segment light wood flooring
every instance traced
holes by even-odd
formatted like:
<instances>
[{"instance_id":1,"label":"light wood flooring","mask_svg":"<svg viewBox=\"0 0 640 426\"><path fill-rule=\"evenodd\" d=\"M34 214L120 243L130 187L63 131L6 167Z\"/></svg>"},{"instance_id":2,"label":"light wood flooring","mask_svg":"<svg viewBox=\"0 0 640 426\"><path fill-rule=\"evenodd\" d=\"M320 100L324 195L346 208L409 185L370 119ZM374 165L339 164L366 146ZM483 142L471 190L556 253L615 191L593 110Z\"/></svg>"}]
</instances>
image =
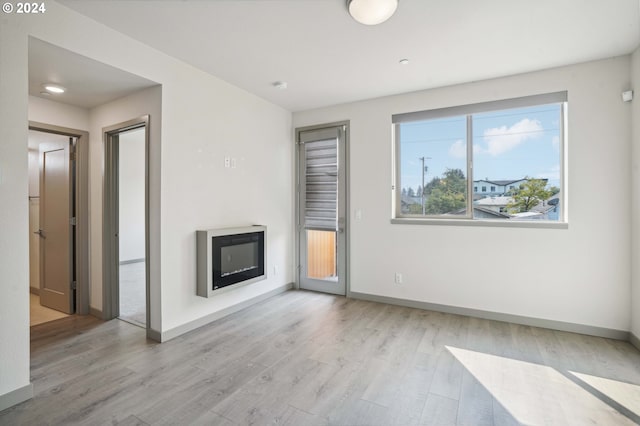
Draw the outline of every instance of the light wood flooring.
<instances>
[{"instance_id":1,"label":"light wood flooring","mask_svg":"<svg viewBox=\"0 0 640 426\"><path fill-rule=\"evenodd\" d=\"M355 300L309 292L289 291L161 345L145 339L145 330L122 321L103 322L89 317L76 316L32 328L31 378L35 389L35 398L0 413L0 425L146 425L370 425L636 425L640 420L640 352L626 342Z\"/></svg>"},{"instance_id":2,"label":"light wood flooring","mask_svg":"<svg viewBox=\"0 0 640 426\"><path fill-rule=\"evenodd\" d=\"M30 326L36 325L51 321L57 320L69 316L65 313L40 305L40 296L33 293L30 293Z\"/></svg>"}]
</instances>

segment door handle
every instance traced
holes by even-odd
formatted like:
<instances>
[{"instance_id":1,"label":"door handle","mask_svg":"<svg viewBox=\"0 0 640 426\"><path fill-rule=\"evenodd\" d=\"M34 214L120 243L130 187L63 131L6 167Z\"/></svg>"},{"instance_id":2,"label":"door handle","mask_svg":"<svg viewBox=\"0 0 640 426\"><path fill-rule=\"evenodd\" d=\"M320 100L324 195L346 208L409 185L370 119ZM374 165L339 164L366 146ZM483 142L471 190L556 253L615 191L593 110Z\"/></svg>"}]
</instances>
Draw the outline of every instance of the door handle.
<instances>
[{"instance_id":1,"label":"door handle","mask_svg":"<svg viewBox=\"0 0 640 426\"><path fill-rule=\"evenodd\" d=\"M40 238L46 238L42 229L38 229L38 231L34 231L34 234L38 234Z\"/></svg>"}]
</instances>

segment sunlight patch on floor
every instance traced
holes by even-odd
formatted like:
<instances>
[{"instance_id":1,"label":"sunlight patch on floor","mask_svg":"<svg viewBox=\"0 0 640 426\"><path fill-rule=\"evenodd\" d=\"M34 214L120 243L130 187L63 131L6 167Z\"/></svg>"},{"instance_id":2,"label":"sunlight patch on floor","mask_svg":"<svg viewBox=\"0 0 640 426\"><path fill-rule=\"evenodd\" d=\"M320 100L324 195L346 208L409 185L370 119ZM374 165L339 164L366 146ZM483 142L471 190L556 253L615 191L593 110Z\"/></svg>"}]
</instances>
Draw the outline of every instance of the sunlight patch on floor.
<instances>
[{"instance_id":1,"label":"sunlight patch on floor","mask_svg":"<svg viewBox=\"0 0 640 426\"><path fill-rule=\"evenodd\" d=\"M447 346L447 348L466 369L522 424L559 424L634 425L634 422L576 384L556 370L550 367L474 351Z\"/></svg>"},{"instance_id":2,"label":"sunlight patch on floor","mask_svg":"<svg viewBox=\"0 0 640 426\"><path fill-rule=\"evenodd\" d=\"M612 399L636 414L640 416L640 386L615 380L595 376L571 371L570 373L605 395Z\"/></svg>"}]
</instances>

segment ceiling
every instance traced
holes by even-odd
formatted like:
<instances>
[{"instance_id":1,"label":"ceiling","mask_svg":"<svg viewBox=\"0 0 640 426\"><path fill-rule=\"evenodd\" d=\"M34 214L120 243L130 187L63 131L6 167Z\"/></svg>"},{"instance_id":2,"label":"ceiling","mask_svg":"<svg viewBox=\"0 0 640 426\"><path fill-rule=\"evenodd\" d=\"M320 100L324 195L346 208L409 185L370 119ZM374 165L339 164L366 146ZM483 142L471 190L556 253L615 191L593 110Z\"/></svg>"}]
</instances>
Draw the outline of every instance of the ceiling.
<instances>
[{"instance_id":1,"label":"ceiling","mask_svg":"<svg viewBox=\"0 0 640 426\"><path fill-rule=\"evenodd\" d=\"M83 56L34 38L29 38L29 95L90 109L142 89L156 85L157 83ZM66 92L62 94L49 94L41 88L44 83L56 83L66 88Z\"/></svg>"},{"instance_id":2,"label":"ceiling","mask_svg":"<svg viewBox=\"0 0 640 426\"><path fill-rule=\"evenodd\" d=\"M297 111L394 94L521 73L631 53L640 43L640 0L400 0L396 14L385 23L372 27L359 24L348 15L345 0L254 0L110 1L58 0L64 5L129 36L287 109ZM289 87L283 91L272 86L275 81L286 81ZM399 59L410 59L407 65L399 65Z\"/></svg>"}]
</instances>

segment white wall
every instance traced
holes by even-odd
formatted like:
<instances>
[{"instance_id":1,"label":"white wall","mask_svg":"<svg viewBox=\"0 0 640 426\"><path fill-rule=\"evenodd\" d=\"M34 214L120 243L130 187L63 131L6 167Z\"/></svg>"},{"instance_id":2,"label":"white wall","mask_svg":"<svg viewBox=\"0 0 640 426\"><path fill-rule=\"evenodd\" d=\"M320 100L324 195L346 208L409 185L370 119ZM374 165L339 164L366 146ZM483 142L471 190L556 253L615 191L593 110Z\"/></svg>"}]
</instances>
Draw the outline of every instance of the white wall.
<instances>
[{"instance_id":1,"label":"white wall","mask_svg":"<svg viewBox=\"0 0 640 426\"><path fill-rule=\"evenodd\" d=\"M118 236L119 240L119 262L140 260L145 258L145 133L143 129L137 129L132 131L121 134L119 138L119 220L118 224L119 228Z\"/></svg>"},{"instance_id":2,"label":"white wall","mask_svg":"<svg viewBox=\"0 0 640 426\"><path fill-rule=\"evenodd\" d=\"M163 138L150 155L152 234L150 259L152 288L152 327L162 333L277 289L293 281L293 148L291 140L291 113L67 9L49 0L46 14L36 16L0 15L0 22L0 157L0 245L0 265L3 295L0 300L0 399L29 387L28 232L27 114L28 35L162 84L161 127L152 131ZM268 228L268 279L209 299L196 296L195 269L195 229L238 226L252 223L266 224ZM99 116L107 118L108 125L134 118L116 111L98 108L91 112L90 182L91 306L100 308L101 270L100 266L102 189L100 180L102 152L96 138L100 138ZM237 168L228 170L223 167L225 155L236 158ZM273 273L274 265L280 273Z\"/></svg>"},{"instance_id":3,"label":"white wall","mask_svg":"<svg viewBox=\"0 0 640 426\"><path fill-rule=\"evenodd\" d=\"M635 98L627 107L631 109L632 119L632 154L631 158L632 164L632 232L632 286L631 309L632 316L631 331L636 338L640 340L640 46L631 57L631 81L629 87L633 89Z\"/></svg>"},{"instance_id":4,"label":"white wall","mask_svg":"<svg viewBox=\"0 0 640 426\"><path fill-rule=\"evenodd\" d=\"M351 291L370 294L628 331L630 320L629 296L630 268L630 120L629 107L620 101L620 93L629 81L629 56L498 79L382 98L304 112L294 113L294 127L298 127L350 119L350 189L351 211L361 209L362 219L357 221L351 213ZM539 229L390 224L392 168L391 154L392 114L518 97L568 89L569 104L568 189L570 215L568 229ZM476 255L482 252L501 259L501 267L497 268ZM399 286L393 283L395 271L403 273L404 283Z\"/></svg>"},{"instance_id":5,"label":"white wall","mask_svg":"<svg viewBox=\"0 0 640 426\"><path fill-rule=\"evenodd\" d=\"M94 108L90 112L90 147L89 152L90 196L90 244L91 258L90 262L91 308L102 311L102 272L102 252L103 170L104 158L103 129L135 119L149 114L149 191L150 213L149 221L150 233L150 325L154 330L161 331L161 305L160 301L161 287L160 231L161 211L160 207L161 151L163 119L162 114L162 87L155 86Z\"/></svg>"},{"instance_id":6,"label":"white wall","mask_svg":"<svg viewBox=\"0 0 640 426\"><path fill-rule=\"evenodd\" d=\"M70 129L88 131L89 129L89 110L87 109L33 96L29 96L28 105L28 116L30 121L70 128Z\"/></svg>"},{"instance_id":7,"label":"white wall","mask_svg":"<svg viewBox=\"0 0 640 426\"><path fill-rule=\"evenodd\" d=\"M31 392L29 378L29 331L28 216L27 97L27 37L15 37L19 32L15 25L7 25L8 18L3 15L0 20L0 101L0 174L0 241L0 285L3 295L0 299L0 409L29 396Z\"/></svg>"}]
</instances>

